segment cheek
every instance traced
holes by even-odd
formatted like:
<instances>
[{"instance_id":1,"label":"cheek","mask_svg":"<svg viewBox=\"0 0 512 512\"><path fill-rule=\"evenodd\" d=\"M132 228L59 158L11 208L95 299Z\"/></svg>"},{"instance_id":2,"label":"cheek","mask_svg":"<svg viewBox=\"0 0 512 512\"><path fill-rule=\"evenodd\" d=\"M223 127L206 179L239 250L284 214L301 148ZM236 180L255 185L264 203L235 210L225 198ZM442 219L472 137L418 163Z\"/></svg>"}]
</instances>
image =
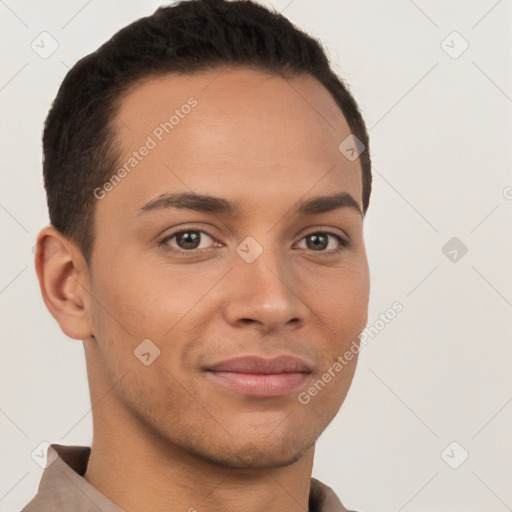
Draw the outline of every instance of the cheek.
<instances>
[{"instance_id":1,"label":"cheek","mask_svg":"<svg viewBox=\"0 0 512 512\"><path fill-rule=\"evenodd\" d=\"M150 265L140 265L129 268L125 266L123 272L118 271L121 267L108 275L103 275L103 284L98 292L103 307L96 308L101 321L98 325L98 335L104 343L112 358L116 359L123 368L133 363L133 351L146 339L151 340L160 351L159 358L161 362L166 361L167 366L179 366L189 346L205 332L214 312L219 310L211 301L215 294L207 294L221 279L227 269L211 266L208 271L198 272L195 265L184 265L176 269L164 264Z\"/></svg>"},{"instance_id":2,"label":"cheek","mask_svg":"<svg viewBox=\"0 0 512 512\"><path fill-rule=\"evenodd\" d=\"M173 272L160 266L148 265L134 258L128 262L121 260L114 266L105 266L102 270L102 275L98 275L96 291L101 300L106 314L111 314L111 321L118 321L118 328L123 328L135 334L153 325L156 319L160 318L169 325L185 310L188 302L187 297L194 301L194 290L198 289L191 280L186 281L180 272ZM196 302L199 298L201 290L197 290Z\"/></svg>"},{"instance_id":3,"label":"cheek","mask_svg":"<svg viewBox=\"0 0 512 512\"><path fill-rule=\"evenodd\" d=\"M363 330L366 324L369 298L369 280L368 273L358 268L335 269L333 272L316 275L314 279L309 280L309 285L306 290L312 304L316 304L315 311L320 319L324 320L334 333L350 333Z\"/></svg>"},{"instance_id":4,"label":"cheek","mask_svg":"<svg viewBox=\"0 0 512 512\"><path fill-rule=\"evenodd\" d=\"M153 314L154 306L149 300L151 288L151 281L144 276L142 265L135 267L130 265L122 258L117 258L115 262L98 266L94 278L91 294L94 299L91 303L94 329L94 334L102 350L109 353L111 360L122 367L132 364L133 351L144 339L153 337L148 327L154 322ZM111 261L106 258L102 261Z\"/></svg>"}]
</instances>

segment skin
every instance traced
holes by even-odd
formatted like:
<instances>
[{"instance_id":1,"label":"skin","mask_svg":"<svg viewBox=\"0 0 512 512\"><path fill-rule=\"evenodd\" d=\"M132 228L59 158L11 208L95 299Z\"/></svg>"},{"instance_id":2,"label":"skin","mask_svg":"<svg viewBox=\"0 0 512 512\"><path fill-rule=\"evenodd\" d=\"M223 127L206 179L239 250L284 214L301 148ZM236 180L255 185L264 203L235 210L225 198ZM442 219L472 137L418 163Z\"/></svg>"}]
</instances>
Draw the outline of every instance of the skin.
<instances>
[{"instance_id":1,"label":"skin","mask_svg":"<svg viewBox=\"0 0 512 512\"><path fill-rule=\"evenodd\" d=\"M122 100L115 124L124 162L169 115L193 96L199 103L104 199L97 201L95 214L96 232L91 267L87 266L78 247L49 225L38 234L37 274L45 303L67 336L84 342L94 427L92 450L85 479L127 512L138 510L259 511L307 511L315 442L337 413L350 387L357 357L304 406L296 396L320 378L366 326L369 291L369 275L361 215L350 207L301 217L292 213L299 202L317 196L347 191L362 209L361 167L358 159L349 162L337 148L350 133L346 120L327 90L310 75L286 79L247 68L224 68L188 75L169 75L149 79L133 87ZM245 354L269 357L285 353L310 360L314 370L301 390L279 397L251 397L223 388L206 377L203 366ZM236 217L182 209L165 209L138 216L138 209L164 192L192 192L238 201L242 212ZM192 250L176 237L162 245L160 240L184 228L207 231L200 242L201 254L177 254L173 249ZM351 245L334 254L340 243L330 235L327 247L308 246L306 235L330 230L350 238ZM138 345L148 337L160 349L160 355L147 367L133 354ZM249 235L264 249L250 265L234 250Z\"/></svg>"}]
</instances>

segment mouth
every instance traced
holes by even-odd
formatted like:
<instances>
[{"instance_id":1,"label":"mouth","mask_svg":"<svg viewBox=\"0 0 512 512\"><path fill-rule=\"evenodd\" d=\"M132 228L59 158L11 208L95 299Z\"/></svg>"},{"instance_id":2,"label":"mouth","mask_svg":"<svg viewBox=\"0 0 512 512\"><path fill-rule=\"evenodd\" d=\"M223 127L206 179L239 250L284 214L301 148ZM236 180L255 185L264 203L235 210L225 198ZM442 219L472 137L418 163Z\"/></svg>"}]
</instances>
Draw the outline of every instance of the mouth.
<instances>
[{"instance_id":1,"label":"mouth","mask_svg":"<svg viewBox=\"0 0 512 512\"><path fill-rule=\"evenodd\" d=\"M311 366L306 362L293 356L281 356L269 359L258 356L246 356L227 360L206 368L206 376L215 383L236 393L256 397L269 397L284 396L300 389L308 379L312 372Z\"/></svg>"}]
</instances>

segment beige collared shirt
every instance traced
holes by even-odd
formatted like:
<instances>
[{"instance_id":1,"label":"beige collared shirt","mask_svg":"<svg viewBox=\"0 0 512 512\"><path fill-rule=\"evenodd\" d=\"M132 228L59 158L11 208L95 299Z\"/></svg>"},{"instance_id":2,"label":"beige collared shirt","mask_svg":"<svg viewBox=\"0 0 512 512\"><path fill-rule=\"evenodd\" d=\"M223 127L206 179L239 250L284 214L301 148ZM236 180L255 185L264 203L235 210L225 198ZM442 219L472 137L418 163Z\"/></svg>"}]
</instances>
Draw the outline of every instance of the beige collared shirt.
<instances>
[{"instance_id":1,"label":"beige collared shirt","mask_svg":"<svg viewBox=\"0 0 512 512\"><path fill-rule=\"evenodd\" d=\"M87 467L91 448L86 446L68 446L56 444L52 444L48 447L47 458L48 464L43 473L37 493L27 505L23 508L22 512L123 512L123 510L102 494L86 480L83 477ZM314 478L311 478L311 483L309 505L309 512L350 512L342 504L332 489Z\"/></svg>"}]
</instances>

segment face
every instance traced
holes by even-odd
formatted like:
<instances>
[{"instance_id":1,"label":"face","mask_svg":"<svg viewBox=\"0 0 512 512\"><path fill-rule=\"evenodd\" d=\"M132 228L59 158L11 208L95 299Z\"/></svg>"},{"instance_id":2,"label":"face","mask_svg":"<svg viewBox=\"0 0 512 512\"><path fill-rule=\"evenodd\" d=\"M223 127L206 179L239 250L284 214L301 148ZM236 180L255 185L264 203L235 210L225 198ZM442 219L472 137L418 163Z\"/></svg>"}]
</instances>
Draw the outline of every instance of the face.
<instances>
[{"instance_id":1,"label":"face","mask_svg":"<svg viewBox=\"0 0 512 512\"><path fill-rule=\"evenodd\" d=\"M326 89L312 77L285 79L254 70L238 68L147 79L135 87L123 98L115 123L122 154L117 178L98 191L95 215L96 232L88 285L87 316L92 336L85 340L91 390L98 398L109 392L110 407L108 421L120 433L136 424L149 437L207 461L230 467L272 467L288 465L302 457L334 417L346 396L355 368L355 359L332 377L307 403L298 399L342 356L366 325L369 288L369 276L363 236L361 168L358 160L347 160L337 147L350 133L347 122ZM342 194L342 200L328 208L304 207L313 198ZM188 198L185 202L170 194L212 195L217 201Z\"/></svg>"}]
</instances>

